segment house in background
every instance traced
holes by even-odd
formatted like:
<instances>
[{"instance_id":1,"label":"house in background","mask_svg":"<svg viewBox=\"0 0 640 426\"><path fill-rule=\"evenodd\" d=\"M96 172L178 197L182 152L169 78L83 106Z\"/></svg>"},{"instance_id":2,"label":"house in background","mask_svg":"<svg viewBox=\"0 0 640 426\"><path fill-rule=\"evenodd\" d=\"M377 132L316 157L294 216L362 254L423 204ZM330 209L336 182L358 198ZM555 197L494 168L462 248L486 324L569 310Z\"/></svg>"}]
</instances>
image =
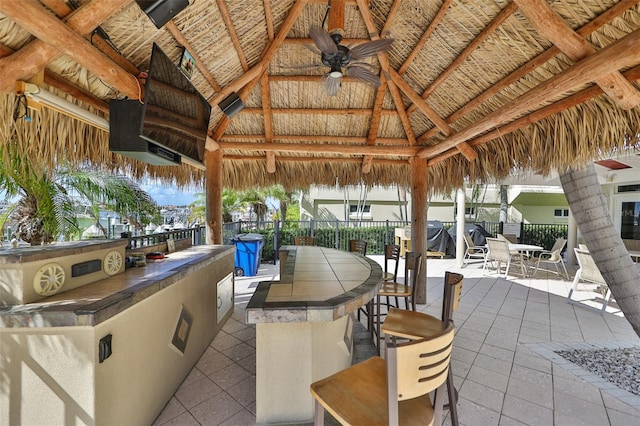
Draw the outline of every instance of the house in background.
<instances>
[{"instance_id":1,"label":"house in background","mask_svg":"<svg viewBox=\"0 0 640 426\"><path fill-rule=\"evenodd\" d=\"M301 219L327 220L398 221L407 221L411 211L411 196L409 192L392 188L375 187L367 192L355 187L336 188L332 187L312 187L301 203ZM547 186L509 185L507 189L508 195L508 222L543 223L567 223L568 215L568 204L560 186ZM475 188L467 187L465 213L468 221L479 221L498 222L500 209L500 185L485 185ZM448 196L435 195L429 199L428 219L446 222L455 221L456 208L455 201L455 193ZM473 195L479 192L479 199Z\"/></svg>"},{"instance_id":2,"label":"house in background","mask_svg":"<svg viewBox=\"0 0 640 426\"><path fill-rule=\"evenodd\" d=\"M407 221L411 213L411 194L403 189L376 187L369 190L358 187L339 188L335 187L312 187L301 201L301 220L313 220ZM629 249L640 250L640 154L637 149L612 158L600 160L594 163L616 228ZM507 223L564 224L569 223L570 209L557 176L544 177L533 174L509 177L503 184L507 186L508 200ZM468 222L498 222L500 209L500 186L496 184L466 188L465 214ZM429 199L428 220L455 221L455 193L448 196L434 195Z\"/></svg>"}]
</instances>

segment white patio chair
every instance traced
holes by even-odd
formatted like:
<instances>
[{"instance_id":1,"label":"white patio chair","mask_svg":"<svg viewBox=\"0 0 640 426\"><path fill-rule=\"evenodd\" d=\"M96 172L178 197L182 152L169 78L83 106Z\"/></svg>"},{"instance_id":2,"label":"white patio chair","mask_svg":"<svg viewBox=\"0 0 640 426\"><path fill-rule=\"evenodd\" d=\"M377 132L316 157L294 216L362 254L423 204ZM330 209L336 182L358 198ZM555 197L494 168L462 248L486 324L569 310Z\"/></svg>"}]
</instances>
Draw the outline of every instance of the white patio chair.
<instances>
[{"instance_id":1,"label":"white patio chair","mask_svg":"<svg viewBox=\"0 0 640 426\"><path fill-rule=\"evenodd\" d=\"M589 252L575 248L574 250L579 264L579 268L576 272L571 289L567 297L567 303L585 305L579 301L571 298L573 294L577 289L578 283L582 281L606 287L606 291L602 308L600 310L601 316L606 310L606 308L611 297L611 292Z\"/></svg>"},{"instance_id":2,"label":"white patio chair","mask_svg":"<svg viewBox=\"0 0 640 426\"><path fill-rule=\"evenodd\" d=\"M561 253L565 246L567 241L563 238L557 238L551 250L546 250L539 252L538 256L534 257L531 261L535 263L533 275L538 271L541 263L552 264L556 267L556 272L545 269L545 271L555 273L564 277L568 280L570 279L563 260ZM561 274L560 267L557 265L561 265L565 274Z\"/></svg>"},{"instance_id":3,"label":"white patio chair","mask_svg":"<svg viewBox=\"0 0 640 426\"><path fill-rule=\"evenodd\" d=\"M525 257L522 253L510 251L508 240L495 238L486 238L488 249L483 268L483 274L486 273L487 265L490 262L495 263L498 274L501 274L501 264L505 264L505 270L504 277L508 277L509 268L512 266L519 266L523 277L527 276L527 265Z\"/></svg>"},{"instance_id":4,"label":"white patio chair","mask_svg":"<svg viewBox=\"0 0 640 426\"><path fill-rule=\"evenodd\" d=\"M463 267L472 259L479 259L484 261L487 251L487 246L475 246L472 239L470 235L464 233L464 240L466 248L465 253L463 259Z\"/></svg>"}]
</instances>

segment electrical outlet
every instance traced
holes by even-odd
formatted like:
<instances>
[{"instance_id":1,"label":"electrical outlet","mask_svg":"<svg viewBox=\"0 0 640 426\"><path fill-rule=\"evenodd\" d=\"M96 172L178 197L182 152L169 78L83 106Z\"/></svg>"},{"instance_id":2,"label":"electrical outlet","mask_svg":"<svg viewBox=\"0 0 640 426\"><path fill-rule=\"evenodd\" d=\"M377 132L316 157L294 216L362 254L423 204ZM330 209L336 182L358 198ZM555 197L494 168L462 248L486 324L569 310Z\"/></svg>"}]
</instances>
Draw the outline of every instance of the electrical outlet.
<instances>
[{"instance_id":1,"label":"electrical outlet","mask_svg":"<svg viewBox=\"0 0 640 426\"><path fill-rule=\"evenodd\" d=\"M112 335L108 333L108 335L100 339L99 344L99 363L101 363L112 355Z\"/></svg>"}]
</instances>

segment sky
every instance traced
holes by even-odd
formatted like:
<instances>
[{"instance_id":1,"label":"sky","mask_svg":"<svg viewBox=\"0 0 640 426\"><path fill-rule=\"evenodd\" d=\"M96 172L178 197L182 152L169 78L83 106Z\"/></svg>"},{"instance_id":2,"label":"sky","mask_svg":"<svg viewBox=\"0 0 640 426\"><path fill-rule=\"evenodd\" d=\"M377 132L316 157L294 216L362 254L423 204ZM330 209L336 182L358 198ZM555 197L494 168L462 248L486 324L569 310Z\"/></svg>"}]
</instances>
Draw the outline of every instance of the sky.
<instances>
[{"instance_id":1,"label":"sky","mask_svg":"<svg viewBox=\"0 0 640 426\"><path fill-rule=\"evenodd\" d=\"M140 185L142 189L148 193L156 202L160 206L172 205L179 206L191 204L195 199L195 194L203 191L203 189L185 188L179 188L174 185L165 184L149 180L144 180Z\"/></svg>"}]
</instances>

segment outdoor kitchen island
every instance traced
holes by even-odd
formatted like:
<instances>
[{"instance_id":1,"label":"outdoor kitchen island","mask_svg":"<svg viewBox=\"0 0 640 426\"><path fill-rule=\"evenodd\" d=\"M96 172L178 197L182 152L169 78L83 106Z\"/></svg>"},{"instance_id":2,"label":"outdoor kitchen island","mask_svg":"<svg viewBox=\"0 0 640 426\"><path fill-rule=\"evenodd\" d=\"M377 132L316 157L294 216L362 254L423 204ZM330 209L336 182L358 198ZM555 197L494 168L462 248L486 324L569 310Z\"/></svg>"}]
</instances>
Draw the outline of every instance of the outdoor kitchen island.
<instances>
[{"instance_id":1,"label":"outdoor kitchen island","mask_svg":"<svg viewBox=\"0 0 640 426\"><path fill-rule=\"evenodd\" d=\"M312 421L314 407L309 384L351 365L354 314L374 297L382 282L382 269L375 261L357 254L328 248L311 246L283 246L280 250L280 281L260 282L246 309L248 323L256 324L256 420L258 424L303 423Z\"/></svg>"},{"instance_id":2,"label":"outdoor kitchen island","mask_svg":"<svg viewBox=\"0 0 640 426\"><path fill-rule=\"evenodd\" d=\"M151 424L164 407L233 311L234 246L200 245L181 249L181 240L176 240L176 251L159 260L159 252L152 252L145 266L125 268L127 239L58 243L37 247L4 248L0 250L0 411L0 424ZM57 285L56 294L46 294Z\"/></svg>"}]
</instances>

